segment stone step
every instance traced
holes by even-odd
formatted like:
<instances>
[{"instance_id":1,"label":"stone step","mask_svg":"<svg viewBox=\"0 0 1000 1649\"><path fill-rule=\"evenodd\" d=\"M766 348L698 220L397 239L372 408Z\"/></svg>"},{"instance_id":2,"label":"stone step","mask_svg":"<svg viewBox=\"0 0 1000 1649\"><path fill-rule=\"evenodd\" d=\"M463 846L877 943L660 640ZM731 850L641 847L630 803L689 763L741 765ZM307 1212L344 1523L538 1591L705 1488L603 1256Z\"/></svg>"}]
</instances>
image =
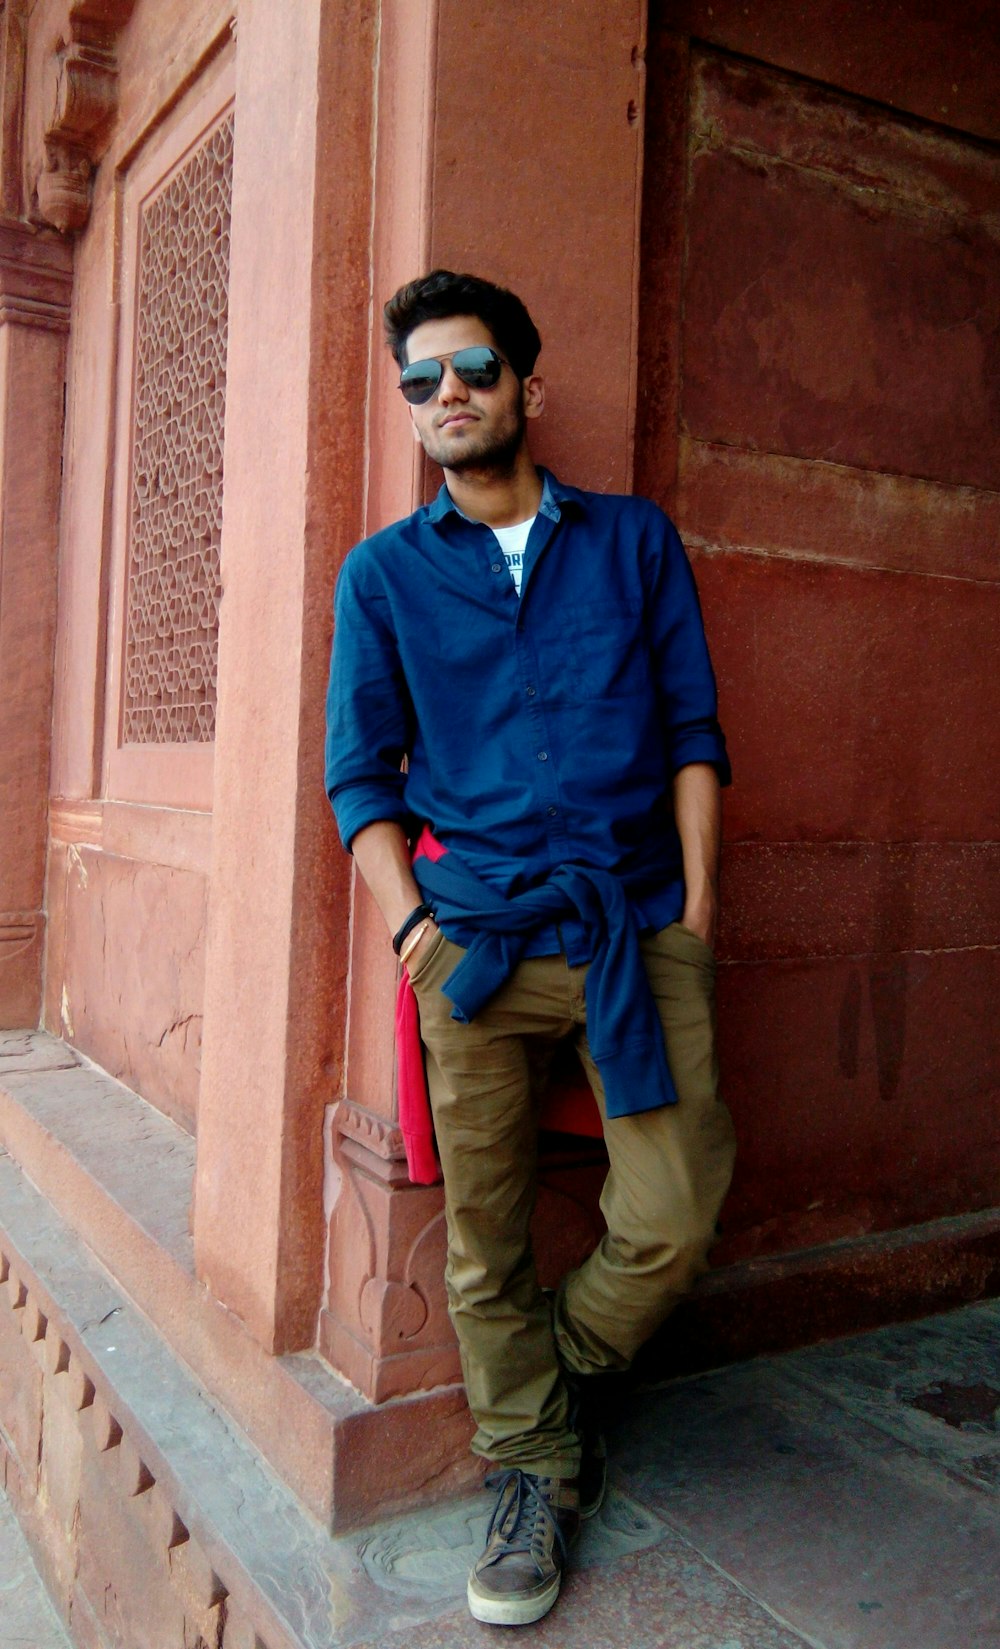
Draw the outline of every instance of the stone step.
<instances>
[{"instance_id":1,"label":"stone step","mask_svg":"<svg viewBox=\"0 0 1000 1649\"><path fill-rule=\"evenodd\" d=\"M374 1405L339 1377L316 1352L272 1357L198 1281L188 1224L194 1184L195 1142L182 1128L57 1038L40 1031L0 1031L0 1142L162 1334L203 1385L234 1417L307 1509L331 1528L349 1527L422 1498L437 1498L469 1477L465 1454L469 1425L462 1389L450 1387Z\"/></svg>"},{"instance_id":2,"label":"stone step","mask_svg":"<svg viewBox=\"0 0 1000 1649\"><path fill-rule=\"evenodd\" d=\"M206 1392L71 1229L7 1155L0 1156L0 1272L6 1297L0 1301L0 1391L14 1394L13 1413L0 1415L11 1441L8 1453L22 1523L41 1530L42 1548L54 1552L50 1584L67 1586L59 1601L70 1618L81 1591L92 1605L109 1589L116 1599L111 1641L120 1640L153 1607L164 1616L163 1642L172 1644L171 1612L208 1618L223 1605L243 1613L269 1649L317 1649L326 1644L330 1588L338 1564L331 1537L275 1475L235 1422Z\"/></svg>"}]
</instances>

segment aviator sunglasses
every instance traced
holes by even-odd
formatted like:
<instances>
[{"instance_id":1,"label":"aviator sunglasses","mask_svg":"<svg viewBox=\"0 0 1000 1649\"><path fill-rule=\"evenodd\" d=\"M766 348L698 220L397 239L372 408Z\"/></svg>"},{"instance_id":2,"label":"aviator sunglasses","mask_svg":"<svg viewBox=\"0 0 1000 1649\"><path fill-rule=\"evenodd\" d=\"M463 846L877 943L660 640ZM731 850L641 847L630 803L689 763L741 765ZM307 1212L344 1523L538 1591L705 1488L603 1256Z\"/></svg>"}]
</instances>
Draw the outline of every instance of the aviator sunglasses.
<instances>
[{"instance_id":1,"label":"aviator sunglasses","mask_svg":"<svg viewBox=\"0 0 1000 1649\"><path fill-rule=\"evenodd\" d=\"M438 359L432 358L414 362L402 369L398 386L406 402L412 405L423 405L433 396L443 378L444 362L450 360L452 368L458 378L468 387L479 390L490 389L498 383L504 365L510 364L495 350L487 346L470 346Z\"/></svg>"}]
</instances>

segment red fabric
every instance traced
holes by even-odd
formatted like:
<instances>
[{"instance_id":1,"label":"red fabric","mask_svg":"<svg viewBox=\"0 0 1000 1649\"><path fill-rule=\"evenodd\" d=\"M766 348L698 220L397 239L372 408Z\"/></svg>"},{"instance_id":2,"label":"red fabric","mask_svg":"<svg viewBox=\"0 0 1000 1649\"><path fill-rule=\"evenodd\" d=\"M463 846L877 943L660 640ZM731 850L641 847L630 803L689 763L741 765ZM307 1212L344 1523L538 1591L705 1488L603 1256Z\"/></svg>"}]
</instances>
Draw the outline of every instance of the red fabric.
<instances>
[{"instance_id":1,"label":"red fabric","mask_svg":"<svg viewBox=\"0 0 1000 1649\"><path fill-rule=\"evenodd\" d=\"M396 1002L395 1035L397 1058L397 1086L399 1125L403 1135L409 1178L413 1184L427 1185L436 1183L442 1176L435 1149L433 1129L420 1032L418 1004L405 965L400 976Z\"/></svg>"},{"instance_id":2,"label":"red fabric","mask_svg":"<svg viewBox=\"0 0 1000 1649\"><path fill-rule=\"evenodd\" d=\"M603 1128L599 1110L591 1088L581 1070L578 1081L554 1081L550 1083L541 1103L538 1126L545 1130L603 1139Z\"/></svg>"},{"instance_id":3,"label":"red fabric","mask_svg":"<svg viewBox=\"0 0 1000 1649\"><path fill-rule=\"evenodd\" d=\"M421 857L426 857L436 863L447 854L447 848L434 837L429 827L425 825L413 848L411 857L414 862Z\"/></svg>"},{"instance_id":4,"label":"red fabric","mask_svg":"<svg viewBox=\"0 0 1000 1649\"><path fill-rule=\"evenodd\" d=\"M436 1153L423 1050L420 1035L418 1002L405 965L400 977L396 1003L395 1028L399 1125L403 1135L409 1178L413 1184L430 1185L443 1178ZM543 1129L602 1139L603 1135L600 1114L592 1092L581 1071L579 1081L562 1081L551 1084L542 1103L538 1125ZM436 862L448 851L425 826L413 849L413 860L425 856Z\"/></svg>"}]
</instances>

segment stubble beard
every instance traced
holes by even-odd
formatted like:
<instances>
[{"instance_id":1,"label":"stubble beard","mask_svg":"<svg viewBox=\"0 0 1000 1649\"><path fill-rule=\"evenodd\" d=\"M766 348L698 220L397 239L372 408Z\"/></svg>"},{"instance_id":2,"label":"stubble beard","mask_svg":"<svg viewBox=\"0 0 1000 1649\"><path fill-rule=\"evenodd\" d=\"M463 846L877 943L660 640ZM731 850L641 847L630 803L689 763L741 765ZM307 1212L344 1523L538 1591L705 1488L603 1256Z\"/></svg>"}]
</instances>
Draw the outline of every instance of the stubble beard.
<instances>
[{"instance_id":1,"label":"stubble beard","mask_svg":"<svg viewBox=\"0 0 1000 1649\"><path fill-rule=\"evenodd\" d=\"M452 473L469 476L479 473L491 477L500 477L512 474L524 439L526 421L522 407L518 404L514 407L512 423L484 438L482 443L472 443L467 450L452 454L447 451L444 444L427 438L422 442L429 458Z\"/></svg>"}]
</instances>

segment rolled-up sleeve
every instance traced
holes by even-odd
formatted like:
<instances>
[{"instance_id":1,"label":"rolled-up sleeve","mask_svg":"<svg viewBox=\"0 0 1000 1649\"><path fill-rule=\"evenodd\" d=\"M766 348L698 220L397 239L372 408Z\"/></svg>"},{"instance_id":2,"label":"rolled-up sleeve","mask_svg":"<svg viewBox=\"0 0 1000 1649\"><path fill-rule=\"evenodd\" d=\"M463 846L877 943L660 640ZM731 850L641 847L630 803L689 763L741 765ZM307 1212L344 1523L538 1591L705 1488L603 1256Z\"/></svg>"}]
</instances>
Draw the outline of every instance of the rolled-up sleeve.
<instances>
[{"instance_id":1,"label":"rolled-up sleeve","mask_svg":"<svg viewBox=\"0 0 1000 1649\"><path fill-rule=\"evenodd\" d=\"M717 717L717 692L693 573L682 543L672 523L657 509L649 525L647 545L648 609L651 653L667 743L667 760L671 773L695 762L713 765L723 786L730 784L732 775L724 736Z\"/></svg>"},{"instance_id":2,"label":"rolled-up sleeve","mask_svg":"<svg viewBox=\"0 0 1000 1649\"><path fill-rule=\"evenodd\" d=\"M408 829L411 823L404 800L405 777L400 766L409 746L412 711L390 620L389 604L384 594L368 585L355 553L346 560L337 583L334 606L334 633L328 693L325 762L326 787L344 846L348 849L358 831L376 821L392 820Z\"/></svg>"}]
</instances>

